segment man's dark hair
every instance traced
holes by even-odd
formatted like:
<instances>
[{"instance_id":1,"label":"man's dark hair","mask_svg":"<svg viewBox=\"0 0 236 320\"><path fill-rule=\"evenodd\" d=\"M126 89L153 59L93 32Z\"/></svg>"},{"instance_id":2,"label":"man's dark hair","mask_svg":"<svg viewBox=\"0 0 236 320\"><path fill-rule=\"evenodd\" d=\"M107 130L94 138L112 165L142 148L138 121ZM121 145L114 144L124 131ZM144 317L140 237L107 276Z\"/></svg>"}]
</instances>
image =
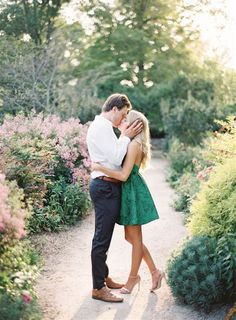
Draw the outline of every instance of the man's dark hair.
<instances>
[{"instance_id":1,"label":"man's dark hair","mask_svg":"<svg viewBox=\"0 0 236 320\"><path fill-rule=\"evenodd\" d=\"M126 95L117 93L110 95L105 102L102 108L103 113L104 112L107 112L111 110L112 110L113 107L117 107L120 110L127 106L128 110L132 109L132 107L131 103Z\"/></svg>"}]
</instances>

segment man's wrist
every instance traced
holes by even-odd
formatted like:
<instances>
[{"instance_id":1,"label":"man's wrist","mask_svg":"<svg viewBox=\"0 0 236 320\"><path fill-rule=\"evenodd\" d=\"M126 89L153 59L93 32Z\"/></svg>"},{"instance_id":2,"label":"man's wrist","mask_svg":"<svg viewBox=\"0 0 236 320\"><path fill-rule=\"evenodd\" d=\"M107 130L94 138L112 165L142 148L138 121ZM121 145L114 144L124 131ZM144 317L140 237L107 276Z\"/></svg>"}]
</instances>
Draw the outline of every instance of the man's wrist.
<instances>
[{"instance_id":1,"label":"man's wrist","mask_svg":"<svg viewBox=\"0 0 236 320\"><path fill-rule=\"evenodd\" d=\"M124 139L122 138L128 139L129 143L131 140L131 138L126 135L121 134L120 137L120 139Z\"/></svg>"}]
</instances>

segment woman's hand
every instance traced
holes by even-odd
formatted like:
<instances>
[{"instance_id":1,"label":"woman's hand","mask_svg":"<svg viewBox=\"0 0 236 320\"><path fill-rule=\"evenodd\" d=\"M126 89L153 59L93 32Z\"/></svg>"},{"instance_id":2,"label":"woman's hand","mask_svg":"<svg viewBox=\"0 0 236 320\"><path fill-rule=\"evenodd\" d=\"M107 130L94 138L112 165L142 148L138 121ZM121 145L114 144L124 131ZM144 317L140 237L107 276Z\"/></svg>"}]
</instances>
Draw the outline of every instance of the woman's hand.
<instances>
[{"instance_id":1,"label":"woman's hand","mask_svg":"<svg viewBox=\"0 0 236 320\"><path fill-rule=\"evenodd\" d=\"M92 171L99 171L101 167L101 165L99 163L93 162L92 161L91 166Z\"/></svg>"}]
</instances>

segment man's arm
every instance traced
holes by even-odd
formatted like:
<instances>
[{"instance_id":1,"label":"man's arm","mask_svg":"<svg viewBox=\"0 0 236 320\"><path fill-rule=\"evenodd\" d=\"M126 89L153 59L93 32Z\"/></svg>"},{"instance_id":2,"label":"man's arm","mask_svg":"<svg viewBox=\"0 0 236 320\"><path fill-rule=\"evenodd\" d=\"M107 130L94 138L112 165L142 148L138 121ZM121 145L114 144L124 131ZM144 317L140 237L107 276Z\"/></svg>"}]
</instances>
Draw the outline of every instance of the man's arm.
<instances>
[{"instance_id":1,"label":"man's arm","mask_svg":"<svg viewBox=\"0 0 236 320\"><path fill-rule=\"evenodd\" d=\"M95 170L102 171L102 172L110 177L117 179L121 181L126 181L128 178L131 172L135 162L138 153L140 149L140 145L134 141L128 145L128 151L122 169L119 171L109 169L105 167L98 163L92 163L92 169Z\"/></svg>"},{"instance_id":2,"label":"man's arm","mask_svg":"<svg viewBox=\"0 0 236 320\"><path fill-rule=\"evenodd\" d=\"M117 139L117 138L112 128L113 127L105 127L107 128L102 128L102 130L98 130L94 136L93 137L93 143L100 151L101 155L103 155L106 160L112 164L118 166L120 166L127 151L127 148L130 142L130 138L127 136L120 137L120 139Z\"/></svg>"}]
</instances>

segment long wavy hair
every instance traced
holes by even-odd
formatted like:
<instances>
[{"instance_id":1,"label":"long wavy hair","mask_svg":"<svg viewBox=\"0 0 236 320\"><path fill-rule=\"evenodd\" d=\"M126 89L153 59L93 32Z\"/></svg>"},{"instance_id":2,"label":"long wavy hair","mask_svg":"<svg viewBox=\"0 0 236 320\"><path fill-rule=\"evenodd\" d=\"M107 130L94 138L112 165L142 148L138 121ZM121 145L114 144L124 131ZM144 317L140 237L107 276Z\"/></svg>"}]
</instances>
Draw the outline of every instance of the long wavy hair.
<instances>
[{"instance_id":1,"label":"long wavy hair","mask_svg":"<svg viewBox=\"0 0 236 320\"><path fill-rule=\"evenodd\" d=\"M128 113L127 120L131 125L135 120L139 119L141 120L143 124L143 128L142 132L135 137L134 136L134 140L141 144L142 151L143 153L143 157L140 165L142 169L146 168L150 160L151 156L151 149L150 136L149 123L147 118L141 112L134 110L132 110Z\"/></svg>"}]
</instances>

